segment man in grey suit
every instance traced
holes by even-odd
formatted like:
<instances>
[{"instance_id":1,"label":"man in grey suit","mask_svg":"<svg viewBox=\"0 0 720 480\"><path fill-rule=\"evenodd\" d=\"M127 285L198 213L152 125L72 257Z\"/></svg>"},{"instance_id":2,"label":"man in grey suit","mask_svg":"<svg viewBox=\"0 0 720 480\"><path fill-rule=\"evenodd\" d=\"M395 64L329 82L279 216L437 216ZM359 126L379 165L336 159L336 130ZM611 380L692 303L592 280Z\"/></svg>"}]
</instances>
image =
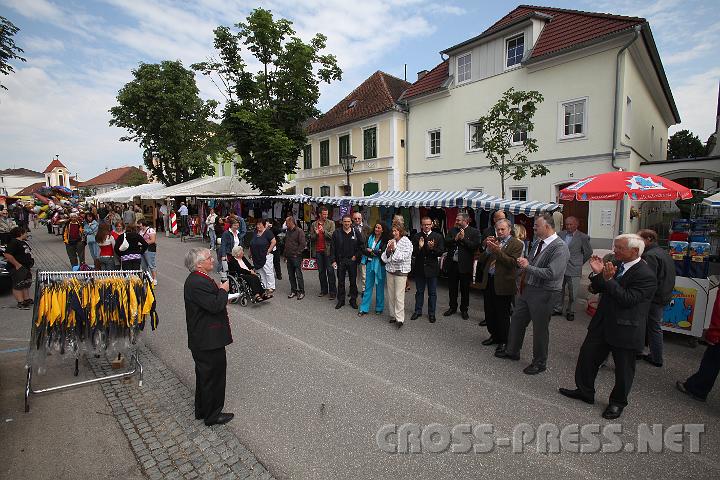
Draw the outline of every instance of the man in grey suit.
<instances>
[{"instance_id":1,"label":"man in grey suit","mask_svg":"<svg viewBox=\"0 0 720 480\"><path fill-rule=\"evenodd\" d=\"M590 237L586 234L578 230L579 223L576 217L569 216L565 220L565 229L557 234L567 245L570 253L570 257L568 263L564 276L561 294L558 302L554 307L553 315L562 315L566 288L568 293L568 300L565 314L568 321L573 321L575 316L575 302L579 287L583 264L588 261L594 251L590 245Z\"/></svg>"},{"instance_id":2,"label":"man in grey suit","mask_svg":"<svg viewBox=\"0 0 720 480\"><path fill-rule=\"evenodd\" d=\"M496 351L495 357L519 361L519 353L523 343L527 326L532 320L533 326L533 359L530 365L523 370L524 374L535 375L546 370L549 340L549 323L553 307L557 302L561 292L564 275L570 255L567 245L556 233L553 215L546 213L536 217L534 223L535 243L531 246L528 259L521 257L516 260L521 272L519 292L516 298L515 307L511 320L508 340L505 349Z\"/></svg>"}]
</instances>

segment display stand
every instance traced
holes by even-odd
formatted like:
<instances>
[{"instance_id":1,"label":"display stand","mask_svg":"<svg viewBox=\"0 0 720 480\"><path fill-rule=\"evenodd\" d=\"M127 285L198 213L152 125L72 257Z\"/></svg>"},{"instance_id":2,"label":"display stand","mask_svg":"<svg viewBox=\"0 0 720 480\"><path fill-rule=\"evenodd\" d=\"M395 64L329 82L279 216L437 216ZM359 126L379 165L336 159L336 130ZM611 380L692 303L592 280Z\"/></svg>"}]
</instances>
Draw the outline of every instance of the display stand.
<instances>
[{"instance_id":1,"label":"display stand","mask_svg":"<svg viewBox=\"0 0 720 480\"><path fill-rule=\"evenodd\" d=\"M31 394L39 394L55 392L96 383L123 378L138 374L138 385L143 386L143 367L139 360L136 346L129 358L133 368L128 371L87 380L54 386L35 390L32 386L32 351L37 330L36 320L38 312L38 302L35 302L33 309L33 317L28 352L25 366L26 370L26 382L24 394L25 408L26 413L30 411L29 398ZM40 286L42 282L72 278L126 278L130 276L147 276L146 272L139 270L117 271L96 271L38 271L36 275L35 298L39 299ZM74 376L78 376L79 370L79 358L75 357Z\"/></svg>"}]
</instances>

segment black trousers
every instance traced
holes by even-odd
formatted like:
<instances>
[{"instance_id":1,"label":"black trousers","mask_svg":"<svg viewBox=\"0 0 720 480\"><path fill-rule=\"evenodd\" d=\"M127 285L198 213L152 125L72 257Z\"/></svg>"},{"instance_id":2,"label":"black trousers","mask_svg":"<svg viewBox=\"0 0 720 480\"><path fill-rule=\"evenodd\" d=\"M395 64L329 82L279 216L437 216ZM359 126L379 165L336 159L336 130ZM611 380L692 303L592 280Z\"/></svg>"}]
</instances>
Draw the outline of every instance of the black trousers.
<instances>
[{"instance_id":1,"label":"black trousers","mask_svg":"<svg viewBox=\"0 0 720 480\"><path fill-rule=\"evenodd\" d=\"M469 307L469 290L472 279L472 272L460 273L458 270L458 263L451 260L450 261L447 268L447 272L449 285L449 307L454 310L458 310L458 286L461 298L460 305L460 312L467 312Z\"/></svg>"},{"instance_id":2,"label":"black trousers","mask_svg":"<svg viewBox=\"0 0 720 480\"><path fill-rule=\"evenodd\" d=\"M350 302L355 303L358 295L356 280L357 274L357 263L350 258L346 258L337 260L337 295L338 303L344 303L345 299L345 276L348 275L349 279L349 294Z\"/></svg>"},{"instance_id":3,"label":"black trousers","mask_svg":"<svg viewBox=\"0 0 720 480\"><path fill-rule=\"evenodd\" d=\"M490 335L500 343L507 343L510 322L511 306L514 295L497 295L494 283L494 276L489 276L487 286L483 292L484 296L484 305L485 319L487 323L487 328Z\"/></svg>"},{"instance_id":4,"label":"black trousers","mask_svg":"<svg viewBox=\"0 0 720 480\"><path fill-rule=\"evenodd\" d=\"M287 259L287 266L288 276L290 281L291 287L291 292L296 293L305 293L304 284L304 280L302 271L301 267L302 261L301 257L291 257Z\"/></svg>"},{"instance_id":5,"label":"black trousers","mask_svg":"<svg viewBox=\"0 0 720 480\"><path fill-rule=\"evenodd\" d=\"M195 392L195 418L202 418L207 423L214 422L222 411L224 403L226 384L226 360L225 347L217 349L207 350L193 350L192 354L195 364L196 383Z\"/></svg>"},{"instance_id":6,"label":"black trousers","mask_svg":"<svg viewBox=\"0 0 720 480\"><path fill-rule=\"evenodd\" d=\"M609 399L609 403L623 407L627 406L627 400L634 378L637 352L632 349L619 348L610 345L605 341L601 327L589 331L581 347L575 372L575 379L576 385L584 395L590 398L594 398L595 390L594 385L598 370L609 354L612 353L615 365L615 384Z\"/></svg>"},{"instance_id":7,"label":"black trousers","mask_svg":"<svg viewBox=\"0 0 720 480\"><path fill-rule=\"evenodd\" d=\"M704 354L698 371L686 380L685 385L686 389L697 396L705 399L712 389L720 371L720 344L708 346Z\"/></svg>"}]
</instances>

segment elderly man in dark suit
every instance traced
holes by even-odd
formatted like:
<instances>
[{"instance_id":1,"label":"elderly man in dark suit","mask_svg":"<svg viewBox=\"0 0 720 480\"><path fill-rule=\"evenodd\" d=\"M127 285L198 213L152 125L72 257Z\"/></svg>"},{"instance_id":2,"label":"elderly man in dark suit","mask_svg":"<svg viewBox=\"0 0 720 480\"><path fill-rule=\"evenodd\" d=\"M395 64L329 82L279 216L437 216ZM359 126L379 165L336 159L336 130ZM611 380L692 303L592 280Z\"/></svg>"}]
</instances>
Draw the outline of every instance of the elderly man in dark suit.
<instances>
[{"instance_id":1,"label":"elderly man in dark suit","mask_svg":"<svg viewBox=\"0 0 720 480\"><path fill-rule=\"evenodd\" d=\"M590 237L586 234L578 230L579 223L576 217L569 216L565 220L565 229L557 234L567 244L570 254L570 256L564 277L561 295L559 301L554 308L553 315L562 315L566 289L568 293L567 306L565 310L566 319L573 322L575 315L575 303L579 288L583 265L588 261L592 254L593 250L590 244Z\"/></svg>"},{"instance_id":2,"label":"elderly man in dark suit","mask_svg":"<svg viewBox=\"0 0 720 480\"><path fill-rule=\"evenodd\" d=\"M469 304L469 288L472 280L475 252L481 244L481 235L479 231L469 225L470 219L468 213L458 213L457 218L457 225L450 232L453 241L452 246L448 251L444 266L448 275L449 287L449 309L442 315L449 316L457 312L458 283L461 297L460 310L462 318L467 320L469 316L468 312Z\"/></svg>"},{"instance_id":3,"label":"elderly man in dark suit","mask_svg":"<svg viewBox=\"0 0 720 480\"><path fill-rule=\"evenodd\" d=\"M232 420L234 414L222 412L225 397L226 375L226 358L225 347L233 342L227 309L229 285L227 281L219 285L209 275L214 269L215 254L206 248L192 248L185 257L185 266L191 272L184 283L184 297L188 338L188 346L191 351L195 364L196 383L195 392L195 418L204 420L205 425L224 424Z\"/></svg>"},{"instance_id":4,"label":"elderly man in dark suit","mask_svg":"<svg viewBox=\"0 0 720 480\"><path fill-rule=\"evenodd\" d=\"M484 306L485 318L490 337L481 343L487 346L497 344L496 350L503 350L506 346L510 322L511 304L516 291L516 284L517 260L522 255L523 249L522 242L511 236L511 225L509 220L503 218L498 220L495 224L496 235L487 237L485 250L481 255L477 269L482 272L480 286L484 294Z\"/></svg>"},{"instance_id":5,"label":"elderly man in dark suit","mask_svg":"<svg viewBox=\"0 0 720 480\"><path fill-rule=\"evenodd\" d=\"M517 263L521 271L520 292L516 299L514 312L512 316L506 349L495 352L496 357L514 360L519 360L526 329L529 323L533 322L533 361L522 371L526 374L531 375L538 374L546 370L549 342L549 323L553 308L560 294L565 271L570 254L566 244L555 234L555 223L552 215L545 213L535 218L533 230L537 241L531 246L529 258L518 258Z\"/></svg>"},{"instance_id":6,"label":"elderly man in dark suit","mask_svg":"<svg viewBox=\"0 0 720 480\"><path fill-rule=\"evenodd\" d=\"M559 388L561 395L593 404L595 392L594 384L599 368L609 353L612 353L615 365L615 385L610 395L609 404L601 416L606 419L615 419L621 416L623 410L627 405L627 398L633 382L637 354L644 346L647 315L657 286L657 280L653 271L641 257L645 244L637 234L623 234L615 238L614 245L615 263L603 263L602 258L591 256L590 265L592 270L591 281L593 289L601 294L597 310L589 325L587 334L579 353L575 374L576 389Z\"/></svg>"},{"instance_id":7,"label":"elderly man in dark suit","mask_svg":"<svg viewBox=\"0 0 720 480\"><path fill-rule=\"evenodd\" d=\"M428 317L430 323L434 323L436 319L437 280L440 269L438 259L444 251L444 243L443 238L439 233L432 231L432 219L426 216L421 219L421 230L413 239L413 254L412 271L416 286L415 305L414 312L410 318L414 321L421 316L423 307L426 286L428 293Z\"/></svg>"}]
</instances>

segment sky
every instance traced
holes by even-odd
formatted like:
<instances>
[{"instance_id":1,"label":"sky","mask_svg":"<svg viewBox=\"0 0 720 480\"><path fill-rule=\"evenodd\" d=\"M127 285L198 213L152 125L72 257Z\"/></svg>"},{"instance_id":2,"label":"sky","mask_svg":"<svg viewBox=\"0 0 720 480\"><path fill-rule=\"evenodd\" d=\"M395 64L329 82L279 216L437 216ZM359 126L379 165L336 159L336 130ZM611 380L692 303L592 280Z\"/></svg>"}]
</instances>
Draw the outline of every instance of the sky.
<instances>
[{"instance_id":1,"label":"sky","mask_svg":"<svg viewBox=\"0 0 720 480\"><path fill-rule=\"evenodd\" d=\"M71 172L85 181L110 168L142 164L141 150L136 143L119 141L125 130L109 126L109 109L116 104L117 91L132 79L132 69L141 64L180 59L186 67L214 55L213 28L242 22L255 7L269 8L274 15L291 20L299 37L307 41L319 31L328 37L327 52L335 54L343 71L343 81L322 85L318 108L325 112L378 69L401 78L415 81L417 71L434 68L441 60L439 51L476 36L521 2L438 0L280 0L248 2L241 0L0 0L0 13L21 29L13 39L24 51L25 63L13 62L16 73L0 77L0 82L9 89L0 91L0 169L25 167L42 172L56 154ZM716 54L720 31L717 0L555 0L538 5L643 17L649 21L683 124L671 128L670 133L686 127L704 142L714 130L720 78L720 56ZM222 96L208 78L196 76L202 98L222 101Z\"/></svg>"}]
</instances>

